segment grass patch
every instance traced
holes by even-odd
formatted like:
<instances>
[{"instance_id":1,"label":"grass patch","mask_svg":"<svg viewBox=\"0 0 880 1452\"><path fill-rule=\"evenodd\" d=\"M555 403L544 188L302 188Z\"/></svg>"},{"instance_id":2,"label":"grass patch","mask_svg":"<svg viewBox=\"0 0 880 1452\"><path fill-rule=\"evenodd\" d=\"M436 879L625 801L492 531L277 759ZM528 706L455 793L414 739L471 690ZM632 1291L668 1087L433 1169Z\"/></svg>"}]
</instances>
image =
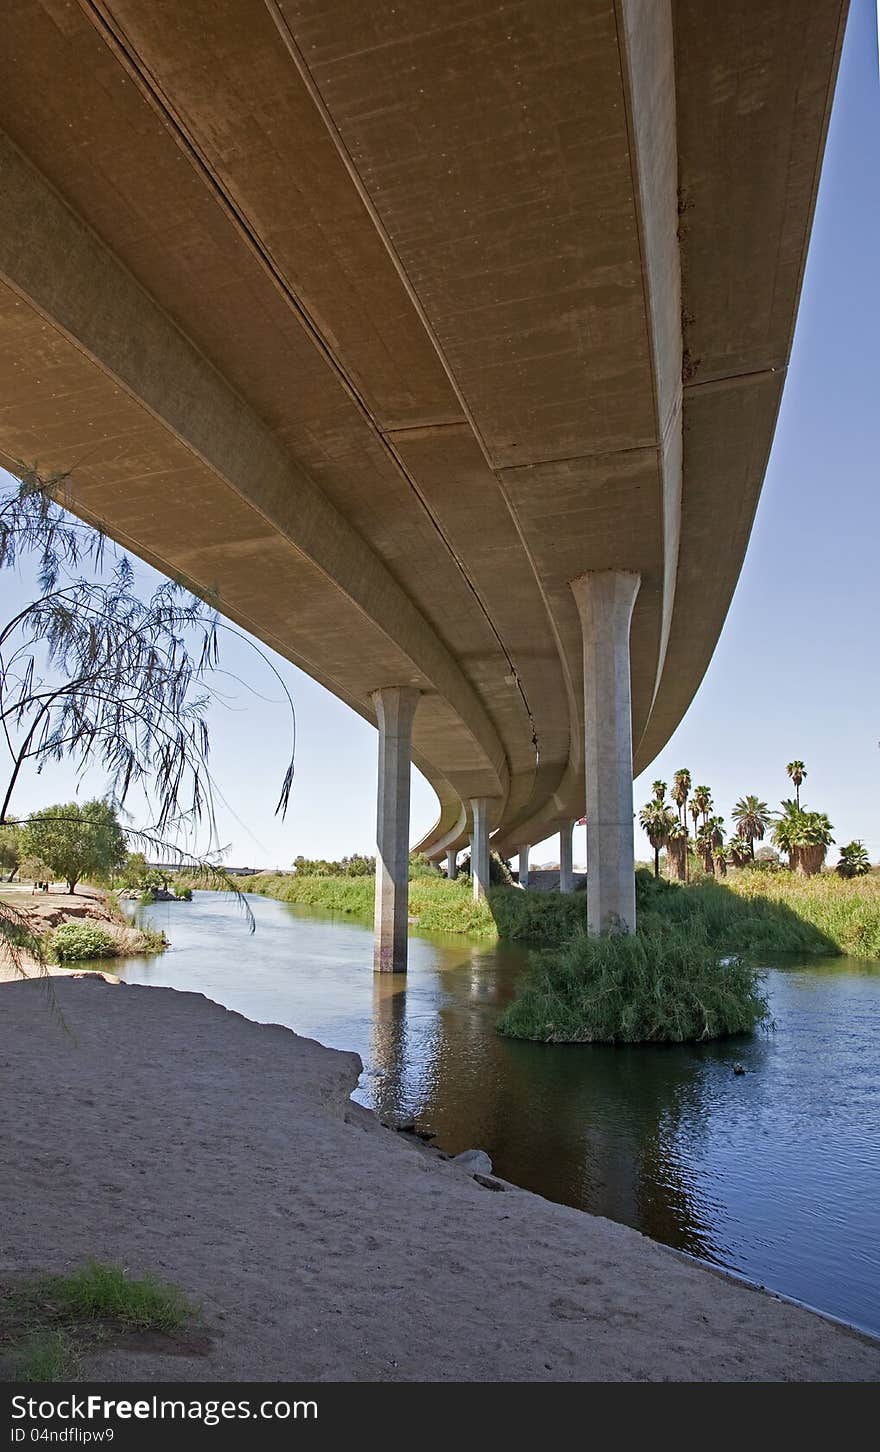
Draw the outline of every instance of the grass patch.
<instances>
[{"instance_id":1,"label":"grass patch","mask_svg":"<svg viewBox=\"0 0 880 1452\"><path fill-rule=\"evenodd\" d=\"M68 1275L48 1276L34 1283L33 1293L54 1306L62 1317L78 1320L110 1320L123 1327L167 1333L179 1329L192 1314L192 1308L183 1293L148 1274L140 1279L130 1279L122 1267L90 1260Z\"/></svg>"},{"instance_id":2,"label":"grass patch","mask_svg":"<svg viewBox=\"0 0 880 1452\"><path fill-rule=\"evenodd\" d=\"M10 1379L19 1382L48 1382L71 1381L77 1379L80 1371L80 1358L78 1346L65 1329L55 1329L27 1334L14 1342L10 1357Z\"/></svg>"},{"instance_id":3,"label":"grass patch","mask_svg":"<svg viewBox=\"0 0 880 1452\"><path fill-rule=\"evenodd\" d=\"M602 938L580 931L559 949L534 955L519 995L498 1021L499 1031L510 1037L548 1042L627 1044L700 1041L751 1031L768 1016L767 1002L760 988L760 972L736 956L724 960L708 941L687 929L671 927Z\"/></svg>"},{"instance_id":4,"label":"grass patch","mask_svg":"<svg viewBox=\"0 0 880 1452\"><path fill-rule=\"evenodd\" d=\"M178 1336L196 1319L197 1311L181 1291L151 1275L132 1279L122 1267L89 1260L68 1274L42 1276L4 1291L0 1305L3 1321L3 1340L9 1347L8 1362L11 1378L23 1381L74 1380L84 1352L130 1333L147 1333L166 1338Z\"/></svg>"}]
</instances>

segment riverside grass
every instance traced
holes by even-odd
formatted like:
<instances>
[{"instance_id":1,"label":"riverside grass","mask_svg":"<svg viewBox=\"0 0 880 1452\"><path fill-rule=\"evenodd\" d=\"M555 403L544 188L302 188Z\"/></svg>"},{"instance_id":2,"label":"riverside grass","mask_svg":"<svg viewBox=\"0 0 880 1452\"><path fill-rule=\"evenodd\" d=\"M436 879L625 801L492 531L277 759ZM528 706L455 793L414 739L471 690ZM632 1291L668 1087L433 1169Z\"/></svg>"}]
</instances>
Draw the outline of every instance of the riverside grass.
<instances>
[{"instance_id":1,"label":"riverside grass","mask_svg":"<svg viewBox=\"0 0 880 1452\"><path fill-rule=\"evenodd\" d=\"M639 921L647 931L658 918L692 928L720 951L767 958L780 954L827 956L842 954L880 960L880 877L870 876L847 881L828 871L805 880L787 871L771 873L745 870L729 874L723 883L710 879L688 885L671 884L641 869L636 875ZM585 925L586 894L523 892L516 888L492 887L485 903L473 903L468 877L451 882L441 876L415 877L410 884L410 912L420 930L441 933L460 933L485 940L520 941L529 944L560 945ZM370 920L373 912L374 878L299 877L285 874L262 874L237 880L238 889Z\"/></svg>"},{"instance_id":2,"label":"riverside grass","mask_svg":"<svg viewBox=\"0 0 880 1452\"><path fill-rule=\"evenodd\" d=\"M410 881L409 912L419 930L441 934L460 934L492 940L497 938L498 932L488 901L473 902L470 879L463 877L452 882L440 876L414 876ZM259 874L255 876L236 879L236 886L243 892L253 892L283 901L354 916L365 921L372 920L374 909L374 877L311 877L277 874Z\"/></svg>"}]
</instances>

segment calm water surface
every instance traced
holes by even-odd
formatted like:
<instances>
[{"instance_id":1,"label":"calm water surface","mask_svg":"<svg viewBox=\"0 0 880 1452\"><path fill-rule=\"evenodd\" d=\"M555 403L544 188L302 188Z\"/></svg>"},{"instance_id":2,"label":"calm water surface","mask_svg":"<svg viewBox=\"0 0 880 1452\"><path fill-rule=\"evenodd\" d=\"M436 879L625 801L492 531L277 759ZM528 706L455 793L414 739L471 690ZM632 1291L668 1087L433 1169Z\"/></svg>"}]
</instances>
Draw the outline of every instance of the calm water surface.
<instances>
[{"instance_id":1,"label":"calm water surface","mask_svg":"<svg viewBox=\"0 0 880 1452\"><path fill-rule=\"evenodd\" d=\"M510 998L525 959L518 947L481 947L460 939L412 936L408 976L374 977L370 927L251 895L258 930L252 937L235 902L213 893L196 893L192 904L158 904L146 910L150 923L165 930L173 947L159 958L127 960L118 971L129 981L197 991L257 1021L282 1023L329 1046L358 1051L365 1067L356 1098L385 1116L410 1118L435 1131L443 1149L486 1148L501 1176L556 1200L626 1223L650 1236L880 1334L880 966L841 957L770 969L767 985L776 1026L772 1033L701 1047L622 1048L536 1045L503 1040L493 1029L499 1010ZM746 1066L746 1076L733 1075L737 1060Z\"/></svg>"}]
</instances>

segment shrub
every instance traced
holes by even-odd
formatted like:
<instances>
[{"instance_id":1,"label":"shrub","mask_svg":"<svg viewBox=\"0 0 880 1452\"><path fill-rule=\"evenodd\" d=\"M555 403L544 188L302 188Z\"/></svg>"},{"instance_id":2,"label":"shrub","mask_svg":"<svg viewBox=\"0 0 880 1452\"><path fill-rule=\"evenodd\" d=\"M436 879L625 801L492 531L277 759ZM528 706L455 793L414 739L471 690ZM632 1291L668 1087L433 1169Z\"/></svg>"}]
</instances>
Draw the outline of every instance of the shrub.
<instances>
[{"instance_id":1,"label":"shrub","mask_svg":"<svg viewBox=\"0 0 880 1452\"><path fill-rule=\"evenodd\" d=\"M562 894L558 892L525 891L506 887L491 887L488 894L488 902L497 925L499 937L506 940L521 940L551 944L561 943L586 923L586 894Z\"/></svg>"},{"instance_id":2,"label":"shrub","mask_svg":"<svg viewBox=\"0 0 880 1452\"><path fill-rule=\"evenodd\" d=\"M768 1016L767 1001L760 989L760 972L738 957L724 958L703 938L686 928L665 929L597 938L581 930L558 950L535 955L519 996L504 1012L497 1027L507 1036L538 1041L624 1044L698 1041L751 1031Z\"/></svg>"},{"instance_id":3,"label":"shrub","mask_svg":"<svg viewBox=\"0 0 880 1452\"><path fill-rule=\"evenodd\" d=\"M116 940L106 928L95 922L70 922L57 927L49 936L49 950L51 955L60 962L74 962L114 956L117 951Z\"/></svg>"}]
</instances>

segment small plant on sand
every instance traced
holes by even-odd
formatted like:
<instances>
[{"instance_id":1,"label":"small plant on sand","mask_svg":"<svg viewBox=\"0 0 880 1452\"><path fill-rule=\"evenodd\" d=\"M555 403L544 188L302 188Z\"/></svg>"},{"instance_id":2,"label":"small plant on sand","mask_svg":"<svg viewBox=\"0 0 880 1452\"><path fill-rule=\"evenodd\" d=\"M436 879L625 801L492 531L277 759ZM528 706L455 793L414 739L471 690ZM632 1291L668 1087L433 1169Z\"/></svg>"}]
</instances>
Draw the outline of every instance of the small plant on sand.
<instances>
[{"instance_id":1,"label":"small plant on sand","mask_svg":"<svg viewBox=\"0 0 880 1452\"><path fill-rule=\"evenodd\" d=\"M116 956L117 948L116 941L110 932L98 923L90 922L70 922L57 927L50 935L48 944L50 955L60 963L76 962Z\"/></svg>"},{"instance_id":2,"label":"small plant on sand","mask_svg":"<svg viewBox=\"0 0 880 1452\"><path fill-rule=\"evenodd\" d=\"M179 1289L164 1283L150 1274L134 1279L121 1266L89 1260L68 1274L43 1276L6 1290L0 1297L0 1306L8 1352L8 1366L13 1378L22 1381L48 1381L71 1380L78 1375L83 1354L96 1347L109 1345L120 1335L150 1333L179 1338L197 1318L197 1310Z\"/></svg>"},{"instance_id":3,"label":"small plant on sand","mask_svg":"<svg viewBox=\"0 0 880 1452\"><path fill-rule=\"evenodd\" d=\"M11 1379L20 1382L53 1382L74 1380L78 1376L80 1367L78 1348L66 1330L60 1327L26 1334L13 1342L10 1358Z\"/></svg>"},{"instance_id":4,"label":"small plant on sand","mask_svg":"<svg viewBox=\"0 0 880 1452\"><path fill-rule=\"evenodd\" d=\"M151 1274L133 1280L121 1266L89 1260L68 1275L45 1276L34 1284L35 1293L53 1305L62 1317L80 1321L111 1320L126 1328L157 1331L166 1333L179 1329L193 1313L193 1309L181 1291L160 1281Z\"/></svg>"}]
</instances>

